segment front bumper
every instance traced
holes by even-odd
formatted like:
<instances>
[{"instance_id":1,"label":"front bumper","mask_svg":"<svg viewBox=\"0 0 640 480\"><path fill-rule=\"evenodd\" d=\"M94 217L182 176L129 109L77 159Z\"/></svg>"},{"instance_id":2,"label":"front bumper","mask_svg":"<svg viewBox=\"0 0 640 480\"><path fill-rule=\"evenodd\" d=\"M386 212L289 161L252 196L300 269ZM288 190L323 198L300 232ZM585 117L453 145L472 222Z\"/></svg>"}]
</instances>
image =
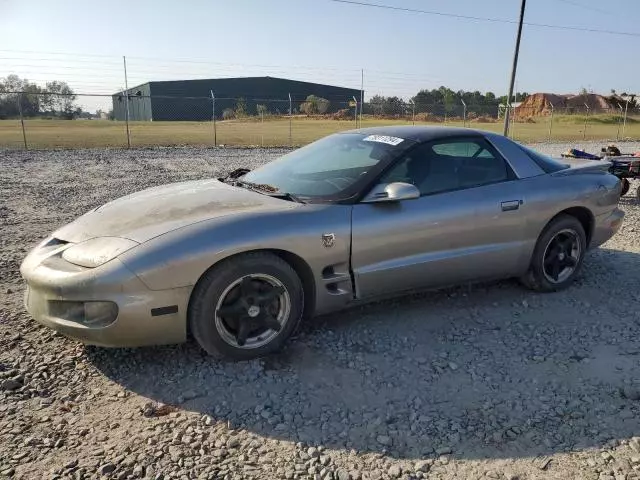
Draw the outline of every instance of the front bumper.
<instances>
[{"instance_id":1,"label":"front bumper","mask_svg":"<svg viewBox=\"0 0 640 480\"><path fill-rule=\"evenodd\" d=\"M600 246L614 236L620 228L624 219L624 212L618 208L615 208L612 212L596 217L591 241L589 247L594 248Z\"/></svg>"},{"instance_id":2,"label":"front bumper","mask_svg":"<svg viewBox=\"0 0 640 480\"><path fill-rule=\"evenodd\" d=\"M63 260L61 254L65 247L49 249L37 248L28 255L21 267L21 273L26 282L25 308L37 322L62 334L87 344L109 347L128 347L180 343L186 341L186 316L191 287L154 291L148 289L136 275L129 270L116 258L99 267L93 268L78 267ZM56 309L51 308L50 302L54 300L82 302L99 301L110 301L118 306L118 314L114 321L106 326L92 326L56 316Z\"/></svg>"}]
</instances>

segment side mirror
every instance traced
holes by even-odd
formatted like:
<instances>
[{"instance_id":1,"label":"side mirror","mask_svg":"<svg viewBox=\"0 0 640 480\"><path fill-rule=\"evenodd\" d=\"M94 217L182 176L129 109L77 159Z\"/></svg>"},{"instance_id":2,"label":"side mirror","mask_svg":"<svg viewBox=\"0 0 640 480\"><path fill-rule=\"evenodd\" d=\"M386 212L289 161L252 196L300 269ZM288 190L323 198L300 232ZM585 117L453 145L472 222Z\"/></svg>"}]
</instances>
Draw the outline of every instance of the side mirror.
<instances>
[{"instance_id":1,"label":"side mirror","mask_svg":"<svg viewBox=\"0 0 640 480\"><path fill-rule=\"evenodd\" d=\"M420 192L417 187L411 184L402 182L394 182L387 184L381 184L374 187L361 202L364 203L398 202L396 201L415 199L420 197Z\"/></svg>"}]
</instances>

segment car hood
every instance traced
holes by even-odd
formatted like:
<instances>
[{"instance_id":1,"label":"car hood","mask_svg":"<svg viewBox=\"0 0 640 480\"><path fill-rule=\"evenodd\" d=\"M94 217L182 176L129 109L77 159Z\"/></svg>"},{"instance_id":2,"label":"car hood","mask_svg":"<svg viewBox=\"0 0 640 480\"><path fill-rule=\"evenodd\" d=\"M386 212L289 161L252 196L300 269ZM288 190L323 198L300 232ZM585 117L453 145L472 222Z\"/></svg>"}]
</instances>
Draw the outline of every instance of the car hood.
<instances>
[{"instance_id":1,"label":"car hood","mask_svg":"<svg viewBox=\"0 0 640 480\"><path fill-rule=\"evenodd\" d=\"M55 232L53 237L66 242L77 243L98 237L122 237L141 243L164 233L198 222L224 216L253 211L271 211L292 208L300 205L241 188L231 186L214 179L176 183L147 189L119 198L91 211Z\"/></svg>"}]
</instances>

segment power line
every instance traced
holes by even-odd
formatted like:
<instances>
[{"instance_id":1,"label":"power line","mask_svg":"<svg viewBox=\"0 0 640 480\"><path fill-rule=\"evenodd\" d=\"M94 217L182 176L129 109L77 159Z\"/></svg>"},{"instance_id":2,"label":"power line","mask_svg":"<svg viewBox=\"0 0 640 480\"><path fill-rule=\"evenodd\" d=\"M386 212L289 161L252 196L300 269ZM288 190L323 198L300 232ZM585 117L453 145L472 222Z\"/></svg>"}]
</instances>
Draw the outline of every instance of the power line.
<instances>
[{"instance_id":1,"label":"power line","mask_svg":"<svg viewBox=\"0 0 640 480\"><path fill-rule=\"evenodd\" d=\"M437 16L476 21L511 24L517 24L518 22L513 20L487 17L482 17L458 14L436 11L416 9L406 7L402 7L352 0L326 0L331 2L345 4L382 9ZM546 24L530 22L523 22L523 24L528 26L563 30L589 32L590 33L600 33L625 36L640 37L640 33L636 32L629 32L582 27L578 27L563 25Z\"/></svg>"},{"instance_id":2,"label":"power line","mask_svg":"<svg viewBox=\"0 0 640 480\"><path fill-rule=\"evenodd\" d=\"M131 63L134 73L158 73L154 70L150 71L146 69L165 68L181 68L181 72L185 72L178 64L184 63L204 66L215 65L219 69L233 70L242 69L281 69L277 72L288 74L294 72L336 71L341 72L341 79L347 75L351 78L360 80L361 67L356 69L351 67L333 67L325 66L321 67L307 66L298 64L294 66L284 65L270 65L229 63L206 61L152 57L137 57L127 56L128 63ZM26 57L0 57L0 60L62 62L84 63L121 66L120 62L112 63L93 60L83 60L75 57L91 56L92 55L70 53L37 51L0 49L0 52L7 52L15 54L25 53L29 54L74 56L73 59L62 58ZM431 77L421 73L401 72L397 71L370 69L364 67L365 73L370 79L373 74L381 79L389 75L400 77L411 77L436 81L445 81L444 79ZM43 68L57 68L57 65L42 65ZM69 67L65 66L60 68L80 69L77 67ZM94 72L98 68L86 67ZM164 62L164 65L153 65L158 62ZM107 70L119 70L119 68L107 68ZM132 62L128 60L138 60L142 62ZM268 70L273 73L277 70ZM144 64L148 61L152 64Z\"/></svg>"},{"instance_id":3,"label":"power line","mask_svg":"<svg viewBox=\"0 0 640 480\"><path fill-rule=\"evenodd\" d=\"M284 65L245 64L237 63L231 63L215 62L204 59L186 59L182 58L178 59L158 57L149 57L127 56L127 60L136 60L153 63L161 62L168 63L215 65L246 67L275 68L289 68L292 66ZM4 52L16 54L41 54L63 56L74 56L73 61L77 61L74 57L97 57L114 58L114 56L99 55L81 54L70 53L26 50L22 50L0 49L0 52ZM360 73L360 68L347 67L327 66L320 67L314 66L303 65L297 64L294 68L321 71L333 70L338 71L344 71L350 68L354 71ZM69 61L70 59L61 58L59 61Z\"/></svg>"},{"instance_id":4,"label":"power line","mask_svg":"<svg viewBox=\"0 0 640 480\"><path fill-rule=\"evenodd\" d=\"M111 55L89 54L83 54L56 52L43 51L23 50L4 49L0 49L0 52L21 53L32 53L54 55L58 55L71 56L78 57L76 56L87 57L110 58L117 58L117 55Z\"/></svg>"},{"instance_id":5,"label":"power line","mask_svg":"<svg viewBox=\"0 0 640 480\"><path fill-rule=\"evenodd\" d=\"M584 5L580 3L569 0L556 0L558 1L567 4L582 8L586 10L590 10L596 12L609 15L613 13L611 12L599 9L595 7Z\"/></svg>"}]
</instances>

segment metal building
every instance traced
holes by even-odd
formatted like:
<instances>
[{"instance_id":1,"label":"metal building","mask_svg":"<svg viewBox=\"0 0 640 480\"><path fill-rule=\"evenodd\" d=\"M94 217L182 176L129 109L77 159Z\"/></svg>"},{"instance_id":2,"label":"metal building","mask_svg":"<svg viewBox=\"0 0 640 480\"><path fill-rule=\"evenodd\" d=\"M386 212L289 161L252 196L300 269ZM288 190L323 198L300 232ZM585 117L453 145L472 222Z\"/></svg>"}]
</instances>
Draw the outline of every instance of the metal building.
<instances>
[{"instance_id":1,"label":"metal building","mask_svg":"<svg viewBox=\"0 0 640 480\"><path fill-rule=\"evenodd\" d=\"M265 76L267 77L252 77L150 82L128 89L128 97L129 119L133 121L207 121L212 119L214 107L211 95L215 96L215 117L221 119L224 109L235 109L239 99L243 99L248 114L254 115L257 111L257 105L264 105L269 113L284 114L289 113L289 95L291 95L294 110L311 94L329 100L328 113L347 108L354 97L360 102L361 90L286 79ZM112 96L114 116L116 120L125 120L127 107L125 92L121 91Z\"/></svg>"}]
</instances>

